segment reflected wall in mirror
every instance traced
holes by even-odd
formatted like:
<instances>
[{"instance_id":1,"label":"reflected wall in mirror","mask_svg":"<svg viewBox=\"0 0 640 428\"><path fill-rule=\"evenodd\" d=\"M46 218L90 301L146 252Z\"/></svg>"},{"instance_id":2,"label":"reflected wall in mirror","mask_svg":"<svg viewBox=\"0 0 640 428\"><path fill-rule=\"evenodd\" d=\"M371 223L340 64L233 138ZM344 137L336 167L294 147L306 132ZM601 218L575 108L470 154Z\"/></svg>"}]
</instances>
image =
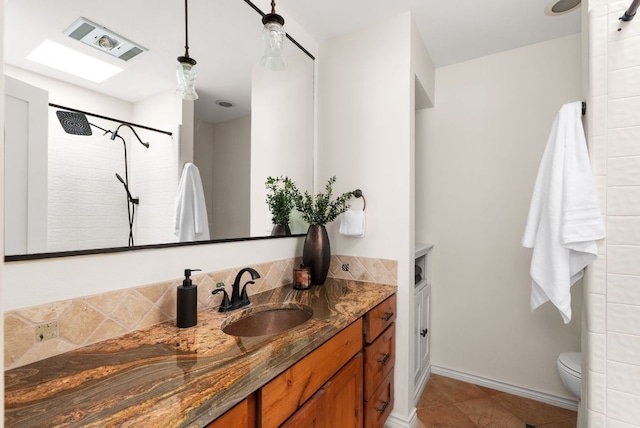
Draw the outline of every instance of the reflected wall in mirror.
<instances>
[{"instance_id":1,"label":"reflected wall in mirror","mask_svg":"<svg viewBox=\"0 0 640 428\"><path fill-rule=\"evenodd\" d=\"M135 245L174 243L173 222L177 184L185 162L192 162L198 167L203 182L211 240L269 236L272 227L266 199L265 179L269 176L289 175L303 189L312 189L313 165L313 59L287 39L285 51L288 69L277 72L266 70L258 65L262 54L260 15L243 0L190 0L189 5L189 52L198 62L196 87L200 98L194 103L174 97L176 58L184 52L184 5L179 2L156 2L151 12L145 2L114 1L105 3L76 0L7 0L5 8L5 72L6 80L5 232L5 252L9 260L21 255L127 247L129 236L127 202L122 185L114 176L124 174L123 145L96 131L92 137L65 134L49 102L117 119L116 123L89 116L91 122L105 129L114 129L121 122L132 122L171 132L172 136L136 128L142 140L151 143L148 149L139 144L129 129L121 128L129 155L129 185L133 198L139 198L133 226ZM74 76L26 59L29 54L46 39L123 69L120 73L100 83ZM126 62L64 35L64 30L82 16L149 49ZM305 225L294 220L292 233L305 233Z\"/></svg>"}]
</instances>

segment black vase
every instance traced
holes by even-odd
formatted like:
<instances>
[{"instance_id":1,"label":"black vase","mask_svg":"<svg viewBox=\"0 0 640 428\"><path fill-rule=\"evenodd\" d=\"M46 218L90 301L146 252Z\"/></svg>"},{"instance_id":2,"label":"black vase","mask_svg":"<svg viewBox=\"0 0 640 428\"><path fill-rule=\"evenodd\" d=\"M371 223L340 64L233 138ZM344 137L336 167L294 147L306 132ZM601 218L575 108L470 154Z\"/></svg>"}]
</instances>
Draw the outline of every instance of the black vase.
<instances>
[{"instance_id":1,"label":"black vase","mask_svg":"<svg viewBox=\"0 0 640 428\"><path fill-rule=\"evenodd\" d=\"M304 244L302 258L304 264L310 268L311 278L311 284L316 285L320 285L324 283L328 273L330 262L330 245L328 235L324 225L311 225L308 230Z\"/></svg>"},{"instance_id":2,"label":"black vase","mask_svg":"<svg viewBox=\"0 0 640 428\"><path fill-rule=\"evenodd\" d=\"M289 226L288 224L286 225L274 225L274 226L271 232L271 236L289 236L291 235L291 231Z\"/></svg>"}]
</instances>

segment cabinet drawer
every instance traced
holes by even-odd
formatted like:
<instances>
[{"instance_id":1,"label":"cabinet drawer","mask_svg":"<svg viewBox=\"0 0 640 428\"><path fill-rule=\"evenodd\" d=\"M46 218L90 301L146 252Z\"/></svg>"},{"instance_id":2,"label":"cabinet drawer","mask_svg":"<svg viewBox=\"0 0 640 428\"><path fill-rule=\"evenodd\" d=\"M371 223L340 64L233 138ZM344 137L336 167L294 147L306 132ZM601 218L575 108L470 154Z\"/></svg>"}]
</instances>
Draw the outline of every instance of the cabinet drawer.
<instances>
[{"instance_id":1,"label":"cabinet drawer","mask_svg":"<svg viewBox=\"0 0 640 428\"><path fill-rule=\"evenodd\" d=\"M378 305L366 314L364 318L365 322L364 331L366 343L371 343L396 319L396 296L394 294Z\"/></svg>"},{"instance_id":2,"label":"cabinet drawer","mask_svg":"<svg viewBox=\"0 0 640 428\"><path fill-rule=\"evenodd\" d=\"M222 415L214 421L206 426L206 428L252 428L256 426L255 421L255 397L253 394Z\"/></svg>"},{"instance_id":3,"label":"cabinet drawer","mask_svg":"<svg viewBox=\"0 0 640 428\"><path fill-rule=\"evenodd\" d=\"M346 328L284 372L264 386L259 392L261 424L263 428L277 427L287 419L299 408L356 354L362 350L362 320L358 320Z\"/></svg>"},{"instance_id":4,"label":"cabinet drawer","mask_svg":"<svg viewBox=\"0 0 640 428\"><path fill-rule=\"evenodd\" d=\"M394 382L393 371L391 371L376 391L371 399L365 403L365 413L364 428L382 428L392 409L394 402Z\"/></svg>"},{"instance_id":5,"label":"cabinet drawer","mask_svg":"<svg viewBox=\"0 0 640 428\"><path fill-rule=\"evenodd\" d=\"M365 400L369 399L378 387L393 369L395 358L395 323L393 323L371 344L365 347L365 377L364 394Z\"/></svg>"}]
</instances>

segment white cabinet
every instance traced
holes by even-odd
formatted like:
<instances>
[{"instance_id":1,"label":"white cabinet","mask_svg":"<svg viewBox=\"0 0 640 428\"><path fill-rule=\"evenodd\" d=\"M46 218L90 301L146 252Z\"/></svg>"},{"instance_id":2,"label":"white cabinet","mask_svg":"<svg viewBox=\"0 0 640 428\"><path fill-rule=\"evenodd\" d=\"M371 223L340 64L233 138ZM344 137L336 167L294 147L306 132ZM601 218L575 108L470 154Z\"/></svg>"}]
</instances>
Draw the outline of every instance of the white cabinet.
<instances>
[{"instance_id":1,"label":"white cabinet","mask_svg":"<svg viewBox=\"0 0 640 428\"><path fill-rule=\"evenodd\" d=\"M415 401L417 402L423 390L430 373L430 337L431 333L430 322L431 276L430 267L430 252L434 245L427 244L416 244L415 263L415 333L414 338L415 342L414 371L414 385Z\"/></svg>"}]
</instances>

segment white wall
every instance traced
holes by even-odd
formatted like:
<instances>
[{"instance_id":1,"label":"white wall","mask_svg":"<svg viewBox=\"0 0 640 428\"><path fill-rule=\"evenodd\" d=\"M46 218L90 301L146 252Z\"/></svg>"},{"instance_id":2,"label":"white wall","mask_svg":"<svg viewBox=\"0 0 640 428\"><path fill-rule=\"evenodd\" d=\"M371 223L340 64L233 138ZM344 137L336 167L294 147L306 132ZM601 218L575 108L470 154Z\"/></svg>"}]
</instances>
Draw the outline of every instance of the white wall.
<instances>
[{"instance_id":1,"label":"white wall","mask_svg":"<svg viewBox=\"0 0 640 428\"><path fill-rule=\"evenodd\" d=\"M434 108L421 111L417 119L418 133L416 145L416 240L435 244L432 262L432 365L474 375L558 397L572 398L559 379L555 360L562 351L580 351L581 285L573 286L573 320L565 326L558 311L549 303L532 313L529 306L530 282L529 272L530 250L520 247L537 170L554 117L562 104L581 100L581 56L580 35L574 35L441 68L436 72L437 100Z\"/></svg>"},{"instance_id":2,"label":"white wall","mask_svg":"<svg viewBox=\"0 0 640 428\"><path fill-rule=\"evenodd\" d=\"M4 208L4 131L0 136L0 145L3 149L0 153L0 202L0 207ZM0 99L0 129L4 130L4 95ZM4 280L3 263L0 263L0 293L2 293L4 286ZM4 403L4 375L0 377L0 400ZM0 32L0 57L3 58L4 50L4 32ZM4 23L4 2L0 3L0 20ZM4 224L4 209L0 209L0 224ZM0 312L4 313L5 307L3 299L0 299ZM4 228L0 228L0 242L4 242ZM4 350L4 335L0 335L0 347ZM0 83L0 93L4 94L4 79ZM0 258L4 260L4 244L0 249ZM0 353L0 362L4 368L4 352ZM3 320L3 316L0 320L0 327L4 332ZM0 418L4 421L4 408L0 412Z\"/></svg>"},{"instance_id":3,"label":"white wall","mask_svg":"<svg viewBox=\"0 0 640 428\"><path fill-rule=\"evenodd\" d=\"M607 239L599 248L601 254L586 283L586 327L587 344L583 348L583 404L587 417L585 427L640 427L640 203L640 174L640 24L638 17L625 24L618 19L632 2L612 0L589 0L588 5L589 49L590 76L588 105L590 154L602 208L606 215Z\"/></svg>"},{"instance_id":4,"label":"white wall","mask_svg":"<svg viewBox=\"0 0 640 428\"><path fill-rule=\"evenodd\" d=\"M207 206L211 239L224 239L250 236L250 196L251 158L251 116L212 124L201 121L196 122L196 139L195 164L200 168Z\"/></svg>"},{"instance_id":5,"label":"white wall","mask_svg":"<svg viewBox=\"0 0 640 428\"><path fill-rule=\"evenodd\" d=\"M410 13L405 13L366 30L328 40L321 44L318 79L318 126L317 189L322 189L330 176L337 175L337 181L334 190L336 194L360 188L366 198L366 236L362 238L343 237L337 234L338 221L328 225L333 253L340 254L393 259L398 261L398 312L396 334L395 401L392 417L406 424L414 417L413 390L413 295L412 276L413 242L412 177L411 173L414 72L429 63L427 54L413 68L411 62L412 42L416 42ZM362 201L352 200L353 207L361 207ZM432 84L425 82L424 88L433 88Z\"/></svg>"},{"instance_id":6,"label":"white wall","mask_svg":"<svg viewBox=\"0 0 640 428\"><path fill-rule=\"evenodd\" d=\"M269 235L273 226L270 212L266 203L266 191L265 184L267 177L287 176L296 182L300 189L312 191L314 124L314 64L305 53L297 53L286 58L287 69L276 72L256 66L252 75L251 160L251 182L250 186L251 202L251 236L262 236ZM320 150L324 149L320 143Z\"/></svg>"}]
</instances>

